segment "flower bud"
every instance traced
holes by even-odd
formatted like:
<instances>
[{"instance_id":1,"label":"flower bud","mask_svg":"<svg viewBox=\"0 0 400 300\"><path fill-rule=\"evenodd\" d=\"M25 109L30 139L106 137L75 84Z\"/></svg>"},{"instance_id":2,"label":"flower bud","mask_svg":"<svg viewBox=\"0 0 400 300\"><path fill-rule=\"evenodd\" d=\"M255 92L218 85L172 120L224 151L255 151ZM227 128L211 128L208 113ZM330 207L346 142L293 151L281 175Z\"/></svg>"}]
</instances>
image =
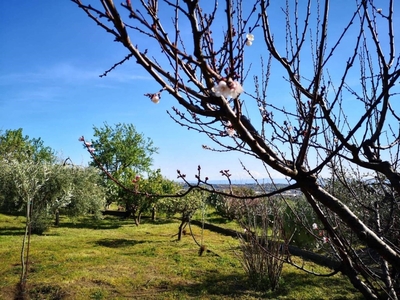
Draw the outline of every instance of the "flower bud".
<instances>
[{"instance_id":1,"label":"flower bud","mask_svg":"<svg viewBox=\"0 0 400 300\"><path fill-rule=\"evenodd\" d=\"M253 42L254 40L254 35L250 33L249 32L246 36L247 40Z\"/></svg>"}]
</instances>

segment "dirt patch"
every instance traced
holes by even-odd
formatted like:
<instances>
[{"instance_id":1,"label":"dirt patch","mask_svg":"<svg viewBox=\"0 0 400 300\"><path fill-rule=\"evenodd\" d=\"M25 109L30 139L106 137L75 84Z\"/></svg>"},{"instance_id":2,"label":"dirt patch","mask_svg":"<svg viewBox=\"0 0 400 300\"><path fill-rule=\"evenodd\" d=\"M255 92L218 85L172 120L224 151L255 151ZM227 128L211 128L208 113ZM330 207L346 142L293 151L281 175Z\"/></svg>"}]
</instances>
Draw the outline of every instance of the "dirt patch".
<instances>
[{"instance_id":1,"label":"dirt patch","mask_svg":"<svg viewBox=\"0 0 400 300\"><path fill-rule=\"evenodd\" d=\"M21 289L19 283L14 289L8 288L2 290L0 295L1 299L29 300L60 300L65 299L68 294L61 287L57 285L45 284L41 284L27 285L25 291Z\"/></svg>"}]
</instances>

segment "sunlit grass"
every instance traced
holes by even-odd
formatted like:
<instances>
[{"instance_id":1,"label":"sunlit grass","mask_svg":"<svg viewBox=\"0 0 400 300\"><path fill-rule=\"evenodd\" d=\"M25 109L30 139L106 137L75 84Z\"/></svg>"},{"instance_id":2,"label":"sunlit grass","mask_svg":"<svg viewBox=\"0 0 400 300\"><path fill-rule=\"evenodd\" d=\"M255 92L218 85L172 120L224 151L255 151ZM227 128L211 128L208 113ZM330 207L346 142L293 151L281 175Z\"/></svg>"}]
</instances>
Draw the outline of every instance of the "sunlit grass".
<instances>
[{"instance_id":1,"label":"sunlit grass","mask_svg":"<svg viewBox=\"0 0 400 300\"><path fill-rule=\"evenodd\" d=\"M145 219L138 228L133 222L110 217L100 221L84 218L75 223L63 217L59 228L52 228L42 236L32 236L28 285L32 299L233 299L257 299L265 297L272 299L361 299L344 277L338 275L329 278L313 277L285 265L281 287L278 291L266 293L251 291L244 272L234 252L238 250L238 240L205 230L203 238L209 252L202 256L198 256L198 248L189 234L184 236L182 241L177 242L176 238L179 222L164 220L153 222ZM24 224L24 219L0 214L0 283L0 299L12 299L20 274L20 253ZM202 236L200 227L192 226L195 238L200 241ZM327 271L318 266L313 266L318 271Z\"/></svg>"}]
</instances>

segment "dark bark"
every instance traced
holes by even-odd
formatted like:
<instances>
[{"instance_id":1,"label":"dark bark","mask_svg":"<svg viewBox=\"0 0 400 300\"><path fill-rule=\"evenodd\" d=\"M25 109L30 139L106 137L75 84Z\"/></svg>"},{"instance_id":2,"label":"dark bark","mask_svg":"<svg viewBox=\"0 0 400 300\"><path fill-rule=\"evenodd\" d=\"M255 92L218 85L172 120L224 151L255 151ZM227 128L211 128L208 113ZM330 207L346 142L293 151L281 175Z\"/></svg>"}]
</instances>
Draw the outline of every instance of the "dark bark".
<instances>
[{"instance_id":1,"label":"dark bark","mask_svg":"<svg viewBox=\"0 0 400 300\"><path fill-rule=\"evenodd\" d=\"M183 231L187 224L187 222L186 221L182 219L181 223L178 230L178 236L177 240L180 241L181 241Z\"/></svg>"},{"instance_id":2,"label":"dark bark","mask_svg":"<svg viewBox=\"0 0 400 300\"><path fill-rule=\"evenodd\" d=\"M55 215L55 226L59 226L60 220L60 216L59 211L57 208Z\"/></svg>"}]
</instances>

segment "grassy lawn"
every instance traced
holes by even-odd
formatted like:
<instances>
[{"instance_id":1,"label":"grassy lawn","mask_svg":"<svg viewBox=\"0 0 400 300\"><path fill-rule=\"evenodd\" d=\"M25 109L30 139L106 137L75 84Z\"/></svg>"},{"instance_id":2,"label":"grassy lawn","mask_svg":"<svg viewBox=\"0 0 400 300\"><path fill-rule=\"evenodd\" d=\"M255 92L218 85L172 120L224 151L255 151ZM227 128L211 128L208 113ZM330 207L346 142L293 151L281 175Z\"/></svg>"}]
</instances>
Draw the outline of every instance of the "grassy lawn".
<instances>
[{"instance_id":1,"label":"grassy lawn","mask_svg":"<svg viewBox=\"0 0 400 300\"><path fill-rule=\"evenodd\" d=\"M89 218L83 218L75 222L62 217L60 227L54 227L41 236L34 235L31 239L30 266L28 281L30 299L258 299L262 298L273 299L363 299L343 276L337 275L327 278L308 275L289 266L284 267L283 278L280 288L274 292L257 292L250 289L246 276L234 252L238 250L238 240L208 231L204 231L204 242L211 251L198 257L198 248L190 235L184 235L182 241L176 242L176 235L179 223L175 221L161 220L153 223L145 219L139 227L135 226L131 220L123 220L113 217L108 217L100 221L95 221ZM24 218L0 214L0 299L12 299L20 276L20 253L24 227ZM192 225L196 239L201 240L201 229ZM313 265L314 271L327 272L319 266Z\"/></svg>"}]
</instances>

